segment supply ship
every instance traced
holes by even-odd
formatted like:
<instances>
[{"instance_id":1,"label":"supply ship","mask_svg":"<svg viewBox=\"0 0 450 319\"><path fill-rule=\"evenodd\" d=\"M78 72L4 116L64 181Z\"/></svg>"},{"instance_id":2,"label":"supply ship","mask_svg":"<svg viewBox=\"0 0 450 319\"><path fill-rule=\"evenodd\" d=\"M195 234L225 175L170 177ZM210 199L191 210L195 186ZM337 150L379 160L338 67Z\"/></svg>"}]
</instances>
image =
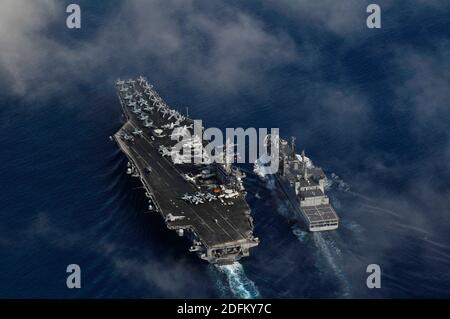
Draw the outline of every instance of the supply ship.
<instances>
[{"instance_id":1,"label":"supply ship","mask_svg":"<svg viewBox=\"0 0 450 319\"><path fill-rule=\"evenodd\" d=\"M250 248L257 246L260 240L252 234L254 227L250 209L245 199L246 194L243 184L244 174L225 157L224 161L208 161L202 152L203 140L203 128L200 124L200 134L195 134L196 121L168 106L146 79L142 76L137 79L125 80L117 80L116 87L126 122L113 137L122 151L128 157L127 173L139 179L145 189L149 211L160 214L169 229L188 239L191 244L189 251L194 252L202 259L211 263L229 264L249 255ZM175 147L183 141L183 153Z\"/></svg>"},{"instance_id":2,"label":"supply ship","mask_svg":"<svg viewBox=\"0 0 450 319\"><path fill-rule=\"evenodd\" d=\"M321 168L314 166L311 160L305 156L305 151L297 154L295 148L295 138L292 138L291 143L276 136L269 135L266 142L268 151L275 148L276 152L272 152L270 156L267 154L256 161L254 165L254 172L264 178L274 178L277 188L283 196L287 198L296 216L303 220L309 230L313 232L338 229L339 219L326 194L327 177ZM276 171L269 170L270 164L270 160L275 155L279 156L278 165ZM267 143L270 139L271 143Z\"/></svg>"}]
</instances>

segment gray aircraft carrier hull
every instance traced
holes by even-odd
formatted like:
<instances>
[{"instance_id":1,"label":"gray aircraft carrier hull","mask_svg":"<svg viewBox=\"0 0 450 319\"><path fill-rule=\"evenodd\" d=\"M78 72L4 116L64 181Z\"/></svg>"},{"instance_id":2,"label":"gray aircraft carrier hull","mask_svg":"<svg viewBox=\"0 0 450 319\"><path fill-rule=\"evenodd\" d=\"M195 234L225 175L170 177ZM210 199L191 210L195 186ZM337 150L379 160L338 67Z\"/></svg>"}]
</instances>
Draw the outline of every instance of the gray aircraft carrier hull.
<instances>
[{"instance_id":1,"label":"gray aircraft carrier hull","mask_svg":"<svg viewBox=\"0 0 450 319\"><path fill-rule=\"evenodd\" d=\"M160 144L169 143L167 139L155 137L150 128L145 127L136 114L133 114L127 106L122 94L118 93L126 122L114 136L116 142L129 161L129 168L134 176L139 178L145 190L152 210L162 216L168 229L174 230L181 236L185 236L193 243L189 251L197 253L199 257L211 263L229 264L249 255L250 248L257 246L259 242L257 238L253 236L253 222L250 209L245 200L245 192L242 192L232 200L224 199L203 203L197 206L182 200L183 194L197 192L199 188L182 178L184 173L197 169L194 164L175 165L171 160L161 155L159 151ZM126 141L122 136L135 129L142 130L142 135ZM163 117L153 113L152 119L159 127L166 123ZM186 118L184 122L189 123L190 119Z\"/></svg>"}]
</instances>

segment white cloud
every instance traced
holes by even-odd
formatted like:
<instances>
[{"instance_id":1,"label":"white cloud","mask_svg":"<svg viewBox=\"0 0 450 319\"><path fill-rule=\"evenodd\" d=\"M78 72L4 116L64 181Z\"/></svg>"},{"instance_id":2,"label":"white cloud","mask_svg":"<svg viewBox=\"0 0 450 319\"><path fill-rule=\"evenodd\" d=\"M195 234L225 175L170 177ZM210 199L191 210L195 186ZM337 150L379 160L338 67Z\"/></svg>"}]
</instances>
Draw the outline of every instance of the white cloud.
<instances>
[{"instance_id":1,"label":"white cloud","mask_svg":"<svg viewBox=\"0 0 450 319\"><path fill-rule=\"evenodd\" d=\"M400 78L397 80L399 84L396 89L397 97L397 107L403 111L412 112L417 120L413 123L418 126L412 129L419 129L427 128L431 124L434 129L443 129L448 130L450 94L449 86L450 82L450 62L448 58L448 52L450 52L450 42L448 41L440 41L437 45L424 49L419 49L408 47L403 47L397 50L396 59L395 61L400 71Z\"/></svg>"},{"instance_id":2,"label":"white cloud","mask_svg":"<svg viewBox=\"0 0 450 319\"><path fill-rule=\"evenodd\" d=\"M378 4L381 9L381 15L382 27L381 31L389 29L394 29L406 27L405 20L410 20L412 17L425 14L431 14L440 12L445 5L444 1L436 0L413 0L409 1L383 0L374 1L370 0L322 0L318 1L304 0L265 0L264 5L268 9L274 11L292 23L298 26L299 30L304 31L304 36L320 36L324 32L335 35L341 40L351 43L359 41L364 41L379 33L377 30L369 30L366 25L366 20L369 15L366 11L368 5L374 3Z\"/></svg>"},{"instance_id":3,"label":"white cloud","mask_svg":"<svg viewBox=\"0 0 450 319\"><path fill-rule=\"evenodd\" d=\"M243 85L250 85L264 76L264 71L271 67L291 61L296 55L294 43L284 34L266 31L262 22L228 5L213 5L200 8L191 1L147 1L135 0L122 3L118 11L111 14L108 21L92 37L67 44L70 33L65 34L61 39L49 36L50 27L66 27L55 23L65 16L65 9L54 0L30 1L11 1L4 3L0 15L0 43L2 47L0 54L0 72L14 93L24 94L27 90L36 93L50 94L68 82L84 81L104 71L111 72L112 65L117 65L123 68L137 68L142 65L153 65L165 74L182 76L187 80L210 89L224 90L228 92ZM82 27L87 28L89 24L84 23ZM112 74L103 74L106 78Z\"/></svg>"},{"instance_id":4,"label":"white cloud","mask_svg":"<svg viewBox=\"0 0 450 319\"><path fill-rule=\"evenodd\" d=\"M311 28L326 30L344 37L350 37L355 31L359 31L366 26L365 22L366 18L366 5L364 1L356 0L336 1L332 0L316 1L302 0L298 1L283 0L279 1L273 1L269 2L268 6L272 7L283 15L296 20L298 24Z\"/></svg>"},{"instance_id":5,"label":"white cloud","mask_svg":"<svg viewBox=\"0 0 450 319\"><path fill-rule=\"evenodd\" d=\"M14 91L18 93L24 93L26 88L26 82L31 81L35 78L37 72L40 72L39 65L46 62L50 57L49 56L52 50L60 49L56 43L51 41L45 36L46 28L55 18L56 6L53 0L34 1L18 0L6 0L1 2L0 19L0 72Z\"/></svg>"}]
</instances>

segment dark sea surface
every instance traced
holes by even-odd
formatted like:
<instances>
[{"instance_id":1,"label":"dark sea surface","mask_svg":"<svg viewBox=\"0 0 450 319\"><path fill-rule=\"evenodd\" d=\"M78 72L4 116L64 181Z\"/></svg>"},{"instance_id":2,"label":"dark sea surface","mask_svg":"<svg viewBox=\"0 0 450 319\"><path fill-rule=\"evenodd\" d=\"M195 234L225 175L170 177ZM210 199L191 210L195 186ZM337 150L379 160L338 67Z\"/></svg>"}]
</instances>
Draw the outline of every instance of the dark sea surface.
<instances>
[{"instance_id":1,"label":"dark sea surface","mask_svg":"<svg viewBox=\"0 0 450 319\"><path fill-rule=\"evenodd\" d=\"M233 1L230 5L258 19L265 29L285 32L299 48L307 43L311 61L291 62L271 68L262 65L255 77L264 79L231 91L201 89L204 84L187 77L183 69L169 71L150 55L125 49L119 43L113 55L97 57L106 61L83 77L66 77L48 95L29 98L0 89L0 215L0 297L17 298L189 298L193 297L298 298L450 298L450 204L449 144L449 101L433 116L421 118L408 105L415 102L399 96L397 89L410 80L409 63L404 68L392 65L407 47L432 56L442 43L449 43L450 6L416 12L412 8L391 5L389 12L397 12L396 20L383 15L383 28L358 35L358 40L344 41L333 33L323 33L294 18L286 18L264 6L250 0L245 6ZM114 90L115 78L135 77L141 74L148 78L168 104L182 111L188 106L191 117L201 119L206 127L278 127L282 136L297 136L297 148L304 149L315 164L322 167L331 181L329 197L342 221L338 230L324 233L308 233L302 224L296 223L289 208L269 182L259 179L245 164L247 197L255 222L255 233L261 244L251 251L251 255L234 265L217 267L204 262L188 251L189 243L167 229L159 215L146 213L146 199L136 180L125 174L127 159L109 138L123 123L119 102ZM69 30L49 30L52 37L73 46L92 43L108 22L121 14L112 1L107 5L85 3L82 29L74 38ZM73 263L81 265L82 289L66 288L66 266ZM379 263L382 271L382 288L368 290L366 266ZM42 74L31 87L47 86ZM363 11L361 20L365 29L365 15Z\"/></svg>"}]
</instances>

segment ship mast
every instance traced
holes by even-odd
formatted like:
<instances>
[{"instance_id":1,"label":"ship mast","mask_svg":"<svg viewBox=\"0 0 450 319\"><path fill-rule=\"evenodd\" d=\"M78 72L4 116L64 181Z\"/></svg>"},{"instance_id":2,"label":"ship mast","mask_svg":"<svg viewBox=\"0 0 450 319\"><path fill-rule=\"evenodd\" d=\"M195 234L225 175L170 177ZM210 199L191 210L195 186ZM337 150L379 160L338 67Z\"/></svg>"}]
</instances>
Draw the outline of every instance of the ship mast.
<instances>
[{"instance_id":1,"label":"ship mast","mask_svg":"<svg viewBox=\"0 0 450 319\"><path fill-rule=\"evenodd\" d=\"M303 149L301 155L302 156L303 170L303 177L306 181L307 179L307 167L305 159L305 152Z\"/></svg>"},{"instance_id":2,"label":"ship mast","mask_svg":"<svg viewBox=\"0 0 450 319\"><path fill-rule=\"evenodd\" d=\"M292 156L295 160L295 143L296 139L293 135L291 138L291 144Z\"/></svg>"},{"instance_id":3,"label":"ship mast","mask_svg":"<svg viewBox=\"0 0 450 319\"><path fill-rule=\"evenodd\" d=\"M231 145L230 142L227 138L227 140L224 146L224 166L227 173L228 174L230 174L231 170L231 165L232 159L230 159L230 155L228 152L229 147L232 147L232 143Z\"/></svg>"}]
</instances>

